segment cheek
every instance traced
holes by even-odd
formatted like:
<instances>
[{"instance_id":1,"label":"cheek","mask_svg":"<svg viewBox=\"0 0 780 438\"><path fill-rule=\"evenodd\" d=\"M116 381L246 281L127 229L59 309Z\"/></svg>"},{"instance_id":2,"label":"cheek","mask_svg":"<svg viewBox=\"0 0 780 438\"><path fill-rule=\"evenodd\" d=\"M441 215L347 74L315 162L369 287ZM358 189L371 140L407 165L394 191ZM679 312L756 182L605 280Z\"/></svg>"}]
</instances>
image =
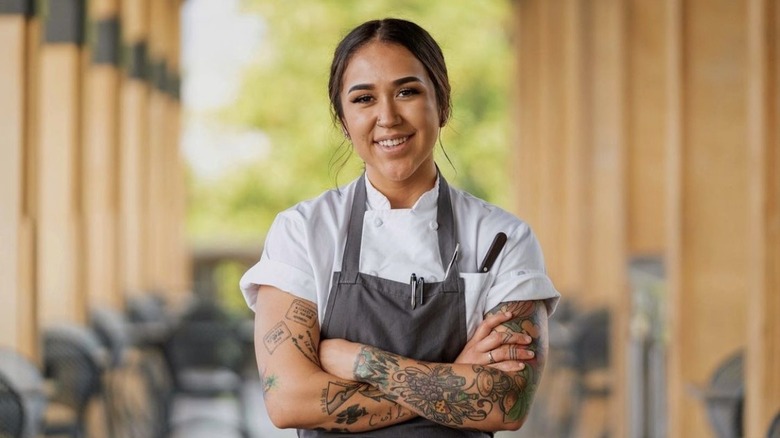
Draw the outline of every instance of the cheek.
<instances>
[{"instance_id":1,"label":"cheek","mask_svg":"<svg viewBox=\"0 0 780 438\"><path fill-rule=\"evenodd\" d=\"M345 112L344 118L342 119L343 125L347 130L351 137L362 137L368 134L367 127L369 127L368 122L366 117L358 113Z\"/></svg>"}]
</instances>

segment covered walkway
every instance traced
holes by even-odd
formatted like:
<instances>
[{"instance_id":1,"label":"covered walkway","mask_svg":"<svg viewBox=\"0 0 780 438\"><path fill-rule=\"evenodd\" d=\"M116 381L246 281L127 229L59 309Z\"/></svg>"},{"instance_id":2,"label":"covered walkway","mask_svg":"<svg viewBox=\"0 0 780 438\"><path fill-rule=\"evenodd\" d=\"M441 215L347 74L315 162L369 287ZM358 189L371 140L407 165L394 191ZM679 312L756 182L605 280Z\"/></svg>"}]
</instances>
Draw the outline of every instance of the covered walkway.
<instances>
[{"instance_id":1,"label":"covered walkway","mask_svg":"<svg viewBox=\"0 0 780 438\"><path fill-rule=\"evenodd\" d=\"M577 437L717 436L705 405L708 383L715 371L739 350L744 358L742 423L745 437L763 437L780 408L780 195L780 6L772 0L511 0L517 64L512 112L513 192L516 213L531 224L541 241L550 274L576 316L604 310L609 318L604 364L586 378L604 390L586 400L570 433ZM105 308L125 314L128 301L154 293L175 307L192 297L192 260L184 233L185 171L179 148L179 13L183 0L0 0L0 280L0 344L43 366L43 332L60 323L88 326L94 309ZM536 408L555 424L568 396L554 392L571 370L550 373ZM559 327L560 354L571 353L567 327ZM525 433L547 429L542 418Z\"/></svg>"}]
</instances>

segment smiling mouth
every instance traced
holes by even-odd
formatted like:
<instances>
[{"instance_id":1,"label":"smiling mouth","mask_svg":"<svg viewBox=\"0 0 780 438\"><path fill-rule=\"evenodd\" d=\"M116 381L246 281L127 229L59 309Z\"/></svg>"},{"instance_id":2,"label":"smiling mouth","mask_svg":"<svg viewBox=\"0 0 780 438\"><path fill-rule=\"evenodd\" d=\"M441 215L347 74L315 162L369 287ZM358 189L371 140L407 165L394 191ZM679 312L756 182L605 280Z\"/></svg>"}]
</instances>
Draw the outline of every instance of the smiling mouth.
<instances>
[{"instance_id":1,"label":"smiling mouth","mask_svg":"<svg viewBox=\"0 0 780 438\"><path fill-rule=\"evenodd\" d=\"M374 143L386 150L391 150L401 145L407 141L411 136L405 136L393 139L389 139L376 142Z\"/></svg>"}]
</instances>

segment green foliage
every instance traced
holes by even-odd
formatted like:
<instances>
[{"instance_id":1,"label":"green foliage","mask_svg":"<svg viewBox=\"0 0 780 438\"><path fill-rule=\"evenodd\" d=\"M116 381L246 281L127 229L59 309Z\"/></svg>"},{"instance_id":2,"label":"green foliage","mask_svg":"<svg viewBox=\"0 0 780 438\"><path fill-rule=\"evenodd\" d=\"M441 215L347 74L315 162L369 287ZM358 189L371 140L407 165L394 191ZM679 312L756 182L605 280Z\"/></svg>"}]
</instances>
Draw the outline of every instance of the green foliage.
<instances>
[{"instance_id":1,"label":"green foliage","mask_svg":"<svg viewBox=\"0 0 780 438\"><path fill-rule=\"evenodd\" d=\"M349 153L350 146L332 122L327 94L327 83L331 57L338 42L351 28L369 19L395 17L410 19L427 29L441 45L447 61L453 90L453 116L442 134L442 142L456 170L451 167L439 149L437 158L440 168L454 185L499 205L507 203L508 143L507 128L511 62L513 58L509 45L509 0L370 0L244 0L244 9L262 17L266 25L265 39L255 62L246 72L238 101L219 114L223 122L264 131L272 143L267 156L216 182L194 182L190 229L195 238L217 235L232 239L261 239L276 213L302 200L349 181L361 171L362 165L354 155L342 170L336 162L340 153Z\"/></svg>"}]
</instances>

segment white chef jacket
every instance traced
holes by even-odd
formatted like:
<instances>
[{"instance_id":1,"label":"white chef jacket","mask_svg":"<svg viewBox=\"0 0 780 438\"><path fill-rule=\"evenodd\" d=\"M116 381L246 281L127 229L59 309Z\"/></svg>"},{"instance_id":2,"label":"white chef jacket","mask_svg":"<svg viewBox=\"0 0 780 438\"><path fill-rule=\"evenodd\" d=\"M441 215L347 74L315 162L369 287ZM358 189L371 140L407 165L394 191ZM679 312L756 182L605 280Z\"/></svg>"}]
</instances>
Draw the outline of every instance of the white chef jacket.
<instances>
[{"instance_id":1,"label":"white chef jacket","mask_svg":"<svg viewBox=\"0 0 780 438\"><path fill-rule=\"evenodd\" d=\"M457 238L460 247L457 261L465 286L467 336L471 337L488 310L505 301L544 300L551 315L560 296L546 274L541 249L533 233L527 224L503 210L460 190L450 187ZM334 272L341 271L351 204L358 179L340 189L329 190L318 197L298 204L278 214L267 235L260 260L242 276L240 286L248 305L254 310L259 285L269 285L315 303L319 310L319 320L322 325ZM360 264L360 272L400 282L408 283L412 272L430 282L442 281L449 259L442 262L438 246L437 221L438 179L434 188L422 195L411 209L391 209L388 199L365 178L367 193L367 210L364 217ZM478 267L498 231L508 235L506 244L489 273L478 273Z\"/></svg>"}]
</instances>

